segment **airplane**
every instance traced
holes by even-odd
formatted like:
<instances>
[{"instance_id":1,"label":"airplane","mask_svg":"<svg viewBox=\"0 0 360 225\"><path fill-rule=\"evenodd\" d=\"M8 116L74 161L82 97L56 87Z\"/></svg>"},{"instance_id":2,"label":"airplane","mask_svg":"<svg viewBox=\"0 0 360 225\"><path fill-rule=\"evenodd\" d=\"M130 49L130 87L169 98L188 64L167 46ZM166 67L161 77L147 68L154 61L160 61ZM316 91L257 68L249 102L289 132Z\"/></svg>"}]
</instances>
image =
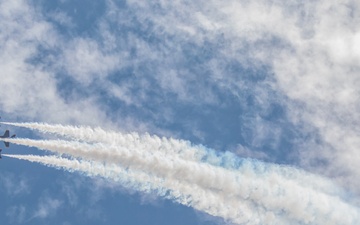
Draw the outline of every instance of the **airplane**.
<instances>
[{"instance_id":1,"label":"airplane","mask_svg":"<svg viewBox=\"0 0 360 225\"><path fill-rule=\"evenodd\" d=\"M2 159L1 153L2 151L2 149L0 149L0 159Z\"/></svg>"},{"instance_id":2,"label":"airplane","mask_svg":"<svg viewBox=\"0 0 360 225\"><path fill-rule=\"evenodd\" d=\"M10 137L10 133L9 130L6 130L4 134L5 135L0 136L0 138L10 138L8 137L12 138L16 137L16 134L15 134ZM9 142L6 142L4 141L5 146L8 147L9 147Z\"/></svg>"}]
</instances>

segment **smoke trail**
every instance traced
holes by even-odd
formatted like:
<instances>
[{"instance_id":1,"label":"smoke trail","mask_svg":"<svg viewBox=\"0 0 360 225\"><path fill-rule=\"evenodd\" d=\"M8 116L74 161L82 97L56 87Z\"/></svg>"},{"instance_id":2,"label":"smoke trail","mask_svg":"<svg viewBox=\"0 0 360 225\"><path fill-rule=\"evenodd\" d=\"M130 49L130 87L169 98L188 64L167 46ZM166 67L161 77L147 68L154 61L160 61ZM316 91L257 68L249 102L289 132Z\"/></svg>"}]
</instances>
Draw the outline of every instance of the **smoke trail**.
<instances>
[{"instance_id":1,"label":"smoke trail","mask_svg":"<svg viewBox=\"0 0 360 225\"><path fill-rule=\"evenodd\" d=\"M6 139L4 140L16 144L25 145L55 152L55 153L66 154L76 157L97 161L121 165L122 167L129 168L136 170L148 171L148 173L166 178L173 177L180 177L190 183L195 182L205 188L211 188L215 190L223 190L223 186L219 188L219 183L227 188L224 190L229 193L235 193L237 186L237 180L246 180L240 174L236 174L222 168L211 167L211 166L201 163L196 163L177 159L167 158L158 153L150 152L152 153L138 151L136 148L131 150L112 146L107 146L100 144L89 145L84 143L55 140L46 141L42 140L20 139ZM208 175L205 179L203 171L209 171Z\"/></svg>"},{"instance_id":2,"label":"smoke trail","mask_svg":"<svg viewBox=\"0 0 360 225\"><path fill-rule=\"evenodd\" d=\"M50 133L59 135L78 141L82 141L94 143L101 143L119 146L130 149L141 149L145 151L159 151L174 157L180 157L187 160L198 161L203 161L216 166L220 166L231 169L238 168L243 162L243 161L230 152L220 153L211 149L209 149L201 145L194 146L189 141L183 140L178 140L171 138L159 137L155 135L149 135L148 133L141 135L135 132L125 134L118 132L106 131L98 127L98 128L69 126L69 125L38 123L20 123L0 122L4 124L9 125L27 128L45 133ZM309 179L312 181L317 179Z\"/></svg>"},{"instance_id":3,"label":"smoke trail","mask_svg":"<svg viewBox=\"0 0 360 225\"><path fill-rule=\"evenodd\" d=\"M83 141L95 143L101 143L122 146L129 149L137 148L149 151L161 151L166 154L176 155L178 157L182 157L188 160L201 160L206 154L209 159L210 156L204 147L202 148L198 146L194 149L189 141L181 140L177 140L170 138L160 138L154 135L145 134L143 135L134 132L127 134L106 131L100 128L68 126L57 124L55 125L43 123L18 123L0 122L3 124L27 128L40 131L44 133L51 133L56 134L78 141ZM151 148L148 147L150 144Z\"/></svg>"},{"instance_id":4,"label":"smoke trail","mask_svg":"<svg viewBox=\"0 0 360 225\"><path fill-rule=\"evenodd\" d=\"M170 161L165 157L159 158L159 155L141 153L135 150L130 150L108 147L113 149L112 154L101 149L106 147L99 144L91 145L87 145L83 143L75 143L64 141L39 141L24 139L8 139L9 142L37 147L44 149L52 150L58 153L65 153L77 157L114 163L119 163L141 171L145 171L152 175L171 180L181 179L185 181L189 184L194 183L204 190L213 190L223 198L230 198L234 197L241 201L246 201L255 202L269 211L272 211L278 214L285 212L287 218L290 218L305 222L313 222L317 224L330 224L335 221L335 224L346 224L342 215L340 212L347 214L350 221L359 219L359 210L346 204L336 197L317 192L309 187L302 187L292 180L288 180L278 174L270 173L260 174L247 168L251 173L246 176L226 170L199 163L187 162L183 160L177 159Z\"/></svg>"},{"instance_id":5,"label":"smoke trail","mask_svg":"<svg viewBox=\"0 0 360 225\"><path fill-rule=\"evenodd\" d=\"M251 210L243 203L230 198L226 199L218 198L220 197L210 191L200 190L195 186L184 185L183 183L169 180L165 181L156 177L152 177L145 173L135 172L123 169L115 165L106 165L87 161L71 160L63 158L51 156L17 155L4 155L4 156L38 163L72 172L77 171L82 172L89 176L99 176L119 182L124 187L147 193L155 193L160 196L205 212L214 216L220 216L232 222L251 225L260 224L271 224L286 225L291 221L285 221L278 219L273 213L260 210L254 211L254 209Z\"/></svg>"},{"instance_id":6,"label":"smoke trail","mask_svg":"<svg viewBox=\"0 0 360 225\"><path fill-rule=\"evenodd\" d=\"M252 170L256 170L261 173L267 172L271 172L276 174L280 174L288 179L292 179L300 185L305 185L310 187L315 190L331 195L343 195L338 187L334 186L331 182L318 176L301 171L290 167L278 166L274 164L268 164L254 160L246 159L248 160L240 159L235 155L228 152L220 153L211 149L208 149L203 146L194 146L188 141L164 138L160 138L154 135L150 136L149 134L141 135L134 132L129 134L124 134L117 132L109 132L100 128L82 127L46 124L47 123L17 123L1 122L4 124L28 128L46 133L53 133L79 141L108 144L112 146L117 146L132 150L137 149L142 151L153 152L159 151L163 153L168 157L179 157L183 159L198 162L205 162L215 166L220 166L232 170L237 169L239 172L244 173L244 168L252 167Z\"/></svg>"}]
</instances>

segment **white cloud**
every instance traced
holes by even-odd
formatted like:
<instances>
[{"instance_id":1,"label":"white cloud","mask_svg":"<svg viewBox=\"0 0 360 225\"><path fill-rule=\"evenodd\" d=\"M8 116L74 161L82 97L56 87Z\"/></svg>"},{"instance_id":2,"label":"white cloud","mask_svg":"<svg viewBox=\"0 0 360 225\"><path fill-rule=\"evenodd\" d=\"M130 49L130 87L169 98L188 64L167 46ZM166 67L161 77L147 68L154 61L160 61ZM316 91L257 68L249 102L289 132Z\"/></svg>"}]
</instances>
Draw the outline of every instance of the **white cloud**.
<instances>
[{"instance_id":1,"label":"white cloud","mask_svg":"<svg viewBox=\"0 0 360 225\"><path fill-rule=\"evenodd\" d=\"M145 26L151 21L154 35L172 36L174 42L170 44L170 48L187 42L202 43L205 38L211 42L217 42L222 33L226 43L222 51L222 55L214 59L212 65L217 65L224 60L234 60L252 68L267 64L273 73L273 78L268 76L269 86L262 86L264 92L274 89L288 97L287 106L289 115L300 130L307 126L313 128L302 130L312 136L320 135L320 143L313 145L311 140L303 149L298 149L304 166L315 157L328 161L327 167L317 166L307 169L317 169L328 176L334 176L345 180L346 186L358 191L360 176L360 171L356 166L360 161L360 145L358 139L360 120L358 112L360 111L359 44L359 3L351 0L331 1L281 2L279 1L228 1L223 4L217 1L195 2L178 1L174 2L157 2L156 7L153 3L142 1L130 1L129 5L133 8L139 21ZM242 79L228 76L223 68L215 66L217 75L213 75L211 81L235 93L245 86L237 86L236 82ZM158 78L175 92L184 93L182 83L187 82L188 76L176 77L178 81L167 82L168 76ZM176 52L172 57L178 57L181 52ZM335 175L336 169L342 172ZM166 61L166 55L161 58ZM254 88L260 84L255 83Z\"/></svg>"},{"instance_id":2,"label":"white cloud","mask_svg":"<svg viewBox=\"0 0 360 225\"><path fill-rule=\"evenodd\" d=\"M61 122L75 122L99 124L93 120L100 121L105 121L104 113L94 104L94 98L74 99L68 102L60 96L56 76L58 69L54 63L58 60L56 56L52 55L40 60L45 60L37 62L37 58L41 53L40 47L57 52L62 45L63 39L56 31L52 24L46 21L25 1L19 1L16 3L10 3L6 1L0 1L1 8L0 15L2 19L2 32L0 36L2 50L0 54L2 61L0 68L2 72L0 87L2 91L2 97L0 100L1 111L31 120L36 118L42 120L47 120ZM69 48L74 47L69 44ZM96 57L98 53L94 53Z\"/></svg>"},{"instance_id":3,"label":"white cloud","mask_svg":"<svg viewBox=\"0 0 360 225\"><path fill-rule=\"evenodd\" d=\"M24 223L27 210L26 210L25 206L21 205L17 206L13 206L9 207L6 211L6 216L10 218L8 219L12 222L11 223L23 224Z\"/></svg>"},{"instance_id":4,"label":"white cloud","mask_svg":"<svg viewBox=\"0 0 360 225\"><path fill-rule=\"evenodd\" d=\"M73 22L71 17L69 17L66 13L59 11L55 11L57 12L50 13L50 18L61 25L66 27L69 28L74 28L75 26L74 22Z\"/></svg>"},{"instance_id":5,"label":"white cloud","mask_svg":"<svg viewBox=\"0 0 360 225\"><path fill-rule=\"evenodd\" d=\"M45 197L41 199L36 210L33 214L32 219L37 218L44 219L52 215L54 215L61 206L63 204L61 200L50 198L52 197Z\"/></svg>"},{"instance_id":6,"label":"white cloud","mask_svg":"<svg viewBox=\"0 0 360 225\"><path fill-rule=\"evenodd\" d=\"M350 7L342 4L317 4L315 35L309 40L291 40L296 52L285 51L273 60L274 70L279 86L285 94L293 100L301 103L304 107L290 106L299 120L317 128L323 142L328 144L332 147L326 148L308 145L308 150L301 152L301 157L313 160L309 155L309 151L315 151L316 158L322 158L328 161L328 167L319 169L328 176L334 176L344 181L347 187L358 191L360 174L360 170L354 166L360 162L360 143L358 139L358 127L360 123L360 117L356 112L360 112L360 94L359 90L360 82L358 61L360 60L354 52L356 48L353 43L359 31L353 27L356 22L350 14ZM355 14L359 14L356 7L352 9Z\"/></svg>"},{"instance_id":7,"label":"white cloud","mask_svg":"<svg viewBox=\"0 0 360 225\"><path fill-rule=\"evenodd\" d=\"M68 202L70 206L75 207L77 207L79 203L79 198L76 192L79 190L75 189L74 185L72 185L72 183L68 181L64 182L60 182L61 190L65 195Z\"/></svg>"},{"instance_id":8,"label":"white cloud","mask_svg":"<svg viewBox=\"0 0 360 225\"><path fill-rule=\"evenodd\" d=\"M1 177L0 178L0 187L2 187L1 189L6 191L8 195L13 196L28 194L30 191L30 187L26 178L20 176L16 176L12 174L8 173L3 173Z\"/></svg>"},{"instance_id":9,"label":"white cloud","mask_svg":"<svg viewBox=\"0 0 360 225\"><path fill-rule=\"evenodd\" d=\"M120 66L120 61L118 56L102 52L98 45L98 43L93 40L89 39L77 38L69 43L65 43L64 56L64 60L61 60L62 65L73 78L80 82L81 85L88 85L93 82L97 82L98 81L106 78L110 73Z\"/></svg>"}]
</instances>

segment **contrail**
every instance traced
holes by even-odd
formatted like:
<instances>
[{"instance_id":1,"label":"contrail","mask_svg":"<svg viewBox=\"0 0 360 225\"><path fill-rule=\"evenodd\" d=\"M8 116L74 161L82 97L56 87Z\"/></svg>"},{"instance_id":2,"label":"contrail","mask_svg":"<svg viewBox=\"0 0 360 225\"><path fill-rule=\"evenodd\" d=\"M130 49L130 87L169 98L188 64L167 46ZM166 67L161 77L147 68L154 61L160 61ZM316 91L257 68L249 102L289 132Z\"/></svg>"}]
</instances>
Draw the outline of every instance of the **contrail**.
<instances>
[{"instance_id":1,"label":"contrail","mask_svg":"<svg viewBox=\"0 0 360 225\"><path fill-rule=\"evenodd\" d=\"M205 212L214 216L220 216L227 220L240 224L246 223L250 225L263 224L275 224L284 225L289 224L290 221L278 219L273 213L260 210L255 211L250 209L243 203L230 198L224 199L215 194L210 191L200 190L194 185L190 186L176 181L167 181L142 173L125 170L115 165L106 165L99 163L90 162L81 160L71 160L59 157L49 156L19 155L3 155L3 156L40 163L49 166L66 170L72 172L77 171L82 172L89 176L100 176L118 182L127 188L147 193L156 193L160 196Z\"/></svg>"},{"instance_id":2,"label":"contrail","mask_svg":"<svg viewBox=\"0 0 360 225\"><path fill-rule=\"evenodd\" d=\"M165 157L159 158L161 155L147 154L133 150L129 150L106 146L98 144L90 145L82 143L63 141L38 141L26 139L6 139L6 141L51 150L62 154L66 154L90 160L123 164L127 167L167 179L175 180L180 179L185 181L189 184L193 183L205 190L211 190L225 198L235 197L240 201L246 201L255 202L269 211L278 214L285 211L287 217L298 221L309 222L319 224L351 224L353 223L344 223L346 219L357 221L359 218L359 210L343 202L335 196L331 196L314 190L309 187L302 187L292 180L286 179L280 175L266 172L261 174L248 168L250 173L246 176L221 168L217 168L210 165L192 162L188 162L180 159L169 160ZM346 213L348 216L345 220L340 212ZM103 149L106 148L112 149L114 151L107 151Z\"/></svg>"}]
</instances>

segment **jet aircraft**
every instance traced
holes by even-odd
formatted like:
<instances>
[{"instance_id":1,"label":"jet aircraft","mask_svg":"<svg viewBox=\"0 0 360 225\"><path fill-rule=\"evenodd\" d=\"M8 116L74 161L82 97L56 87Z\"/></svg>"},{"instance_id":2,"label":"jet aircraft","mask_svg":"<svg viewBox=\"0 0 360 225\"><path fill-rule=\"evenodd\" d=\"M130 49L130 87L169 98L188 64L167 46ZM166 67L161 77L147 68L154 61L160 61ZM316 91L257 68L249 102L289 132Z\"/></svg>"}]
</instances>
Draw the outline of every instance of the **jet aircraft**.
<instances>
[{"instance_id":1,"label":"jet aircraft","mask_svg":"<svg viewBox=\"0 0 360 225\"><path fill-rule=\"evenodd\" d=\"M10 138L8 137L12 138L16 137L16 134L15 134L10 137L10 133L9 130L6 130L4 134L5 135L0 136L0 138ZM4 141L5 146L8 147L9 147L9 142L6 142Z\"/></svg>"},{"instance_id":2,"label":"jet aircraft","mask_svg":"<svg viewBox=\"0 0 360 225\"><path fill-rule=\"evenodd\" d=\"M1 153L2 151L2 149L0 149L0 159L2 159Z\"/></svg>"}]
</instances>

